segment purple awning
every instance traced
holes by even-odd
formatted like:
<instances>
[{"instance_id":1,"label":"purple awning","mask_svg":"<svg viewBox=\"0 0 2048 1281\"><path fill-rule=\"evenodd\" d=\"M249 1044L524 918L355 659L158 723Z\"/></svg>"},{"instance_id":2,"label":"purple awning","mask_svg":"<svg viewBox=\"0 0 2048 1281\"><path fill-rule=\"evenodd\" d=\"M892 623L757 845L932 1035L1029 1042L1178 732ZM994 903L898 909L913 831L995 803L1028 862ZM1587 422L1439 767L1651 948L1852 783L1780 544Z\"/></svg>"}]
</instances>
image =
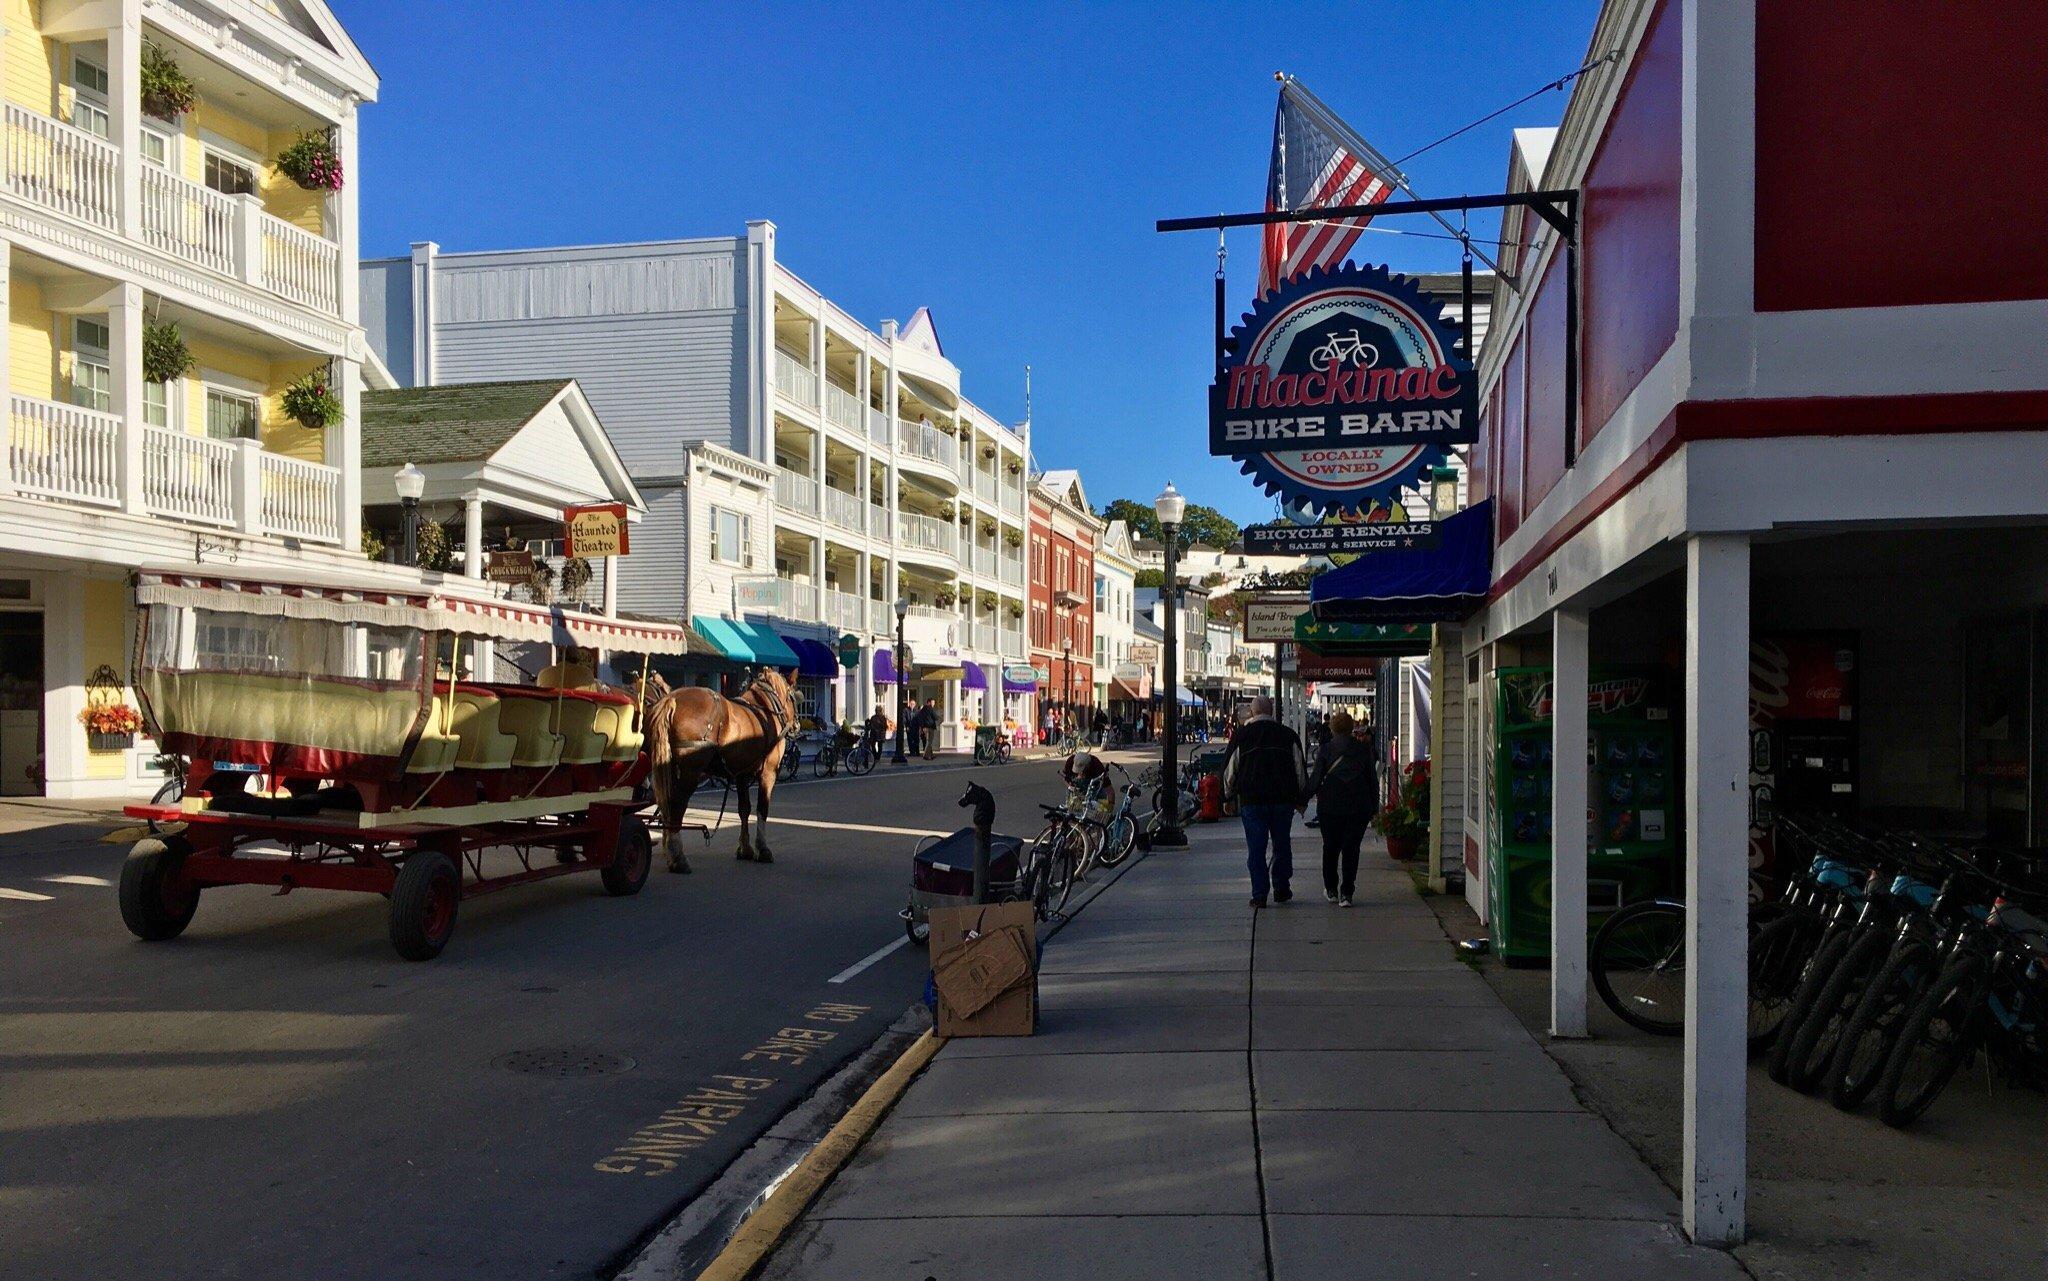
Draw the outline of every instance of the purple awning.
<instances>
[{"instance_id":1,"label":"purple awning","mask_svg":"<svg viewBox=\"0 0 2048 1281\"><path fill-rule=\"evenodd\" d=\"M1004 693L1034 693L1038 688L1035 680L1013 681L1006 671L1001 682Z\"/></svg>"},{"instance_id":2,"label":"purple awning","mask_svg":"<svg viewBox=\"0 0 2048 1281\"><path fill-rule=\"evenodd\" d=\"M972 662L964 662L963 666L963 677L961 685L963 690L987 690L988 684L986 672L980 665Z\"/></svg>"},{"instance_id":3,"label":"purple awning","mask_svg":"<svg viewBox=\"0 0 2048 1281\"><path fill-rule=\"evenodd\" d=\"M894 664L892 650L885 648L876 648L873 658L873 680L876 685L893 685L897 683L897 676Z\"/></svg>"}]
</instances>

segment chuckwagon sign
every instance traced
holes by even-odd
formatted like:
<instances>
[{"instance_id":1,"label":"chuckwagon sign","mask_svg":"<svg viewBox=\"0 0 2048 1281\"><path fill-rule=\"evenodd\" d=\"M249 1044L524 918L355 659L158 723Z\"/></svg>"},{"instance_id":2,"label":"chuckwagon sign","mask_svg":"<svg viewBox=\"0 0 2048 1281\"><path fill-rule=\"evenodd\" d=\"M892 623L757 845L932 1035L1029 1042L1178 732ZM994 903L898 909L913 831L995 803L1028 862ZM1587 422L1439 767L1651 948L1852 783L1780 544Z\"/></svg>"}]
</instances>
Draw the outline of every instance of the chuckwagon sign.
<instances>
[{"instance_id":1,"label":"chuckwagon sign","mask_svg":"<svg viewBox=\"0 0 2048 1281\"><path fill-rule=\"evenodd\" d=\"M565 556L586 559L626 556L629 551L627 509L624 503L606 503L568 507L564 509Z\"/></svg>"},{"instance_id":2,"label":"chuckwagon sign","mask_svg":"<svg viewBox=\"0 0 2048 1281\"><path fill-rule=\"evenodd\" d=\"M1453 354L1457 337L1441 320L1441 308L1411 280L1378 267L1345 265L1328 271L1312 270L1260 299L1237 329L1210 392L1210 454L1238 459L1244 472L1270 493L1317 510L1358 507L1410 487L1446 457L1447 447L1477 439L1477 381L1469 363Z\"/></svg>"}]
</instances>

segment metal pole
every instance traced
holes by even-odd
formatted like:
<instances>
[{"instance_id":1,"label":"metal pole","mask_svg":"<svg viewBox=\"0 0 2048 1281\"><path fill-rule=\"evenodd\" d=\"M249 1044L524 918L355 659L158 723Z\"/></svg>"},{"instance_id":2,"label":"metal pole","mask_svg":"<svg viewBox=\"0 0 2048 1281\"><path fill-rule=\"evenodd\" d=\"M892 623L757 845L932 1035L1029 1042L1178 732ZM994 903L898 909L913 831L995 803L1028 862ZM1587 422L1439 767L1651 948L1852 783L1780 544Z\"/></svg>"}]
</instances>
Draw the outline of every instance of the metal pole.
<instances>
[{"instance_id":1,"label":"metal pole","mask_svg":"<svg viewBox=\"0 0 2048 1281\"><path fill-rule=\"evenodd\" d=\"M898 713L894 741L894 752L891 762L898 765L908 764L908 757L905 750L907 728L907 712L906 708L908 659L906 652L904 615L899 613L896 640L896 676L898 692Z\"/></svg>"},{"instance_id":2,"label":"metal pole","mask_svg":"<svg viewBox=\"0 0 2048 1281\"><path fill-rule=\"evenodd\" d=\"M1220 372L1226 354L1227 334L1226 278L1221 263L1221 252L1219 248L1219 264L1214 283L1214 355L1216 368Z\"/></svg>"},{"instance_id":3,"label":"metal pole","mask_svg":"<svg viewBox=\"0 0 2048 1281\"><path fill-rule=\"evenodd\" d=\"M1153 847L1185 847L1188 841L1179 821L1178 735L1179 717L1177 546L1178 525L1162 524L1161 535L1164 546L1164 576L1162 590L1164 605L1164 670L1165 728L1163 748L1161 793L1164 804L1164 814L1152 838Z\"/></svg>"},{"instance_id":4,"label":"metal pole","mask_svg":"<svg viewBox=\"0 0 2048 1281\"><path fill-rule=\"evenodd\" d=\"M419 564L418 534L419 530L419 499L407 497L402 499L402 564L416 568Z\"/></svg>"},{"instance_id":5,"label":"metal pole","mask_svg":"<svg viewBox=\"0 0 2048 1281\"><path fill-rule=\"evenodd\" d=\"M1477 363L1473 315L1474 301L1473 261L1468 241L1466 252L1463 254L1461 268L1462 298L1463 358L1469 363Z\"/></svg>"}]
</instances>

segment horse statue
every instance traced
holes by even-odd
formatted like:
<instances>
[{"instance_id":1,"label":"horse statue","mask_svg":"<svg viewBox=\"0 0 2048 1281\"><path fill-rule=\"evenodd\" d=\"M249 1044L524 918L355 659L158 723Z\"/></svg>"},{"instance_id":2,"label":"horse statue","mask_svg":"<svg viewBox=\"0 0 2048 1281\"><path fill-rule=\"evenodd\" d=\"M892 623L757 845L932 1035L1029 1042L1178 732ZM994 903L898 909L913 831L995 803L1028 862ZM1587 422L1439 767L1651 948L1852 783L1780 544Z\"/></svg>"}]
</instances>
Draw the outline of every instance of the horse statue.
<instances>
[{"instance_id":1,"label":"horse statue","mask_svg":"<svg viewBox=\"0 0 2048 1281\"><path fill-rule=\"evenodd\" d=\"M691 869L677 839L691 795L704 779L713 777L730 783L737 791L740 834L736 858L765 864L774 861L766 836L769 806L788 731L798 719L789 685L776 669L762 667L735 699L701 687L681 687L661 697L647 714L645 734L651 763L651 784L660 815L671 873L688 873ZM760 794L760 836L754 839L749 830L751 789L756 786Z\"/></svg>"}]
</instances>

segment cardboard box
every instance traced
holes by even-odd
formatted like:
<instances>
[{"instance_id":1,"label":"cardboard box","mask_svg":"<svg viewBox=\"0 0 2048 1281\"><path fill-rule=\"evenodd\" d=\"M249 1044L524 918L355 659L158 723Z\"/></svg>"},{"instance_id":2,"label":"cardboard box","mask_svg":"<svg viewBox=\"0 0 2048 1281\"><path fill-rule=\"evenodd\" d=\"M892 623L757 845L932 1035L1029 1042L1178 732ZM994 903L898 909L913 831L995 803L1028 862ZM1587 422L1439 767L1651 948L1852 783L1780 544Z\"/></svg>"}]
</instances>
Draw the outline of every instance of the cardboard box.
<instances>
[{"instance_id":1,"label":"cardboard box","mask_svg":"<svg viewBox=\"0 0 2048 1281\"><path fill-rule=\"evenodd\" d=\"M1037 991L1036 972L1037 950L1035 916L1029 902L937 909L931 911L929 947L935 985L939 995L936 1030L939 1036L1030 1036L1035 1030Z\"/></svg>"}]
</instances>

